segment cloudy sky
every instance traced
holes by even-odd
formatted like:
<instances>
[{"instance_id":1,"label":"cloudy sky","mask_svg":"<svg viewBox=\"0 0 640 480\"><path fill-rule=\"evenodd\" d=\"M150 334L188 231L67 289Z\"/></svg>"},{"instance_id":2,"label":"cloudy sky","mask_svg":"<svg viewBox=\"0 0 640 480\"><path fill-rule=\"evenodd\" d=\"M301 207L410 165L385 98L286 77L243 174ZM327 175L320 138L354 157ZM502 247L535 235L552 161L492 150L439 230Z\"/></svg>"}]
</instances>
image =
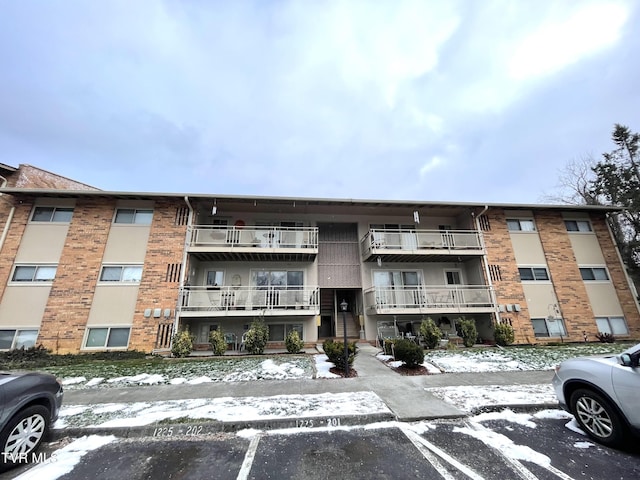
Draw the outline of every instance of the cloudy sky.
<instances>
[{"instance_id":1,"label":"cloudy sky","mask_svg":"<svg viewBox=\"0 0 640 480\"><path fill-rule=\"evenodd\" d=\"M611 150L610 134L615 122L640 131L640 1L451 0L275 1L152 0L52 1L0 1L0 162L14 166L28 163L107 190L320 197L534 203L554 189L558 170L570 160Z\"/></svg>"}]
</instances>

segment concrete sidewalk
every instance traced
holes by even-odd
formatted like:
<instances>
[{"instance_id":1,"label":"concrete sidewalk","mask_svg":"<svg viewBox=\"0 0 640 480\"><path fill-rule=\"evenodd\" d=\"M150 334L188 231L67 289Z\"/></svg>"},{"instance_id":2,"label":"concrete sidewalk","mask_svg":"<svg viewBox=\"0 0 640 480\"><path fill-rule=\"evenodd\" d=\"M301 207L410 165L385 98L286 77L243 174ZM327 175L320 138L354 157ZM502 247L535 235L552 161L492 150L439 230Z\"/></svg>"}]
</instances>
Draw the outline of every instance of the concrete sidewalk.
<instances>
[{"instance_id":1,"label":"concrete sidewalk","mask_svg":"<svg viewBox=\"0 0 640 480\"><path fill-rule=\"evenodd\" d=\"M375 357L381 350L369 344L361 343L354 364L359 377L346 379L316 379L280 380L222 383L206 383L195 385L161 385L113 389L73 390L65 392L64 404L69 405L79 405L121 402L126 403L205 398L242 397L267 397L279 395L299 395L374 391L393 413L392 417L376 415L372 416L360 415L355 418L342 418L343 424L363 424L383 420L412 421L464 417L468 414L427 392L425 388L465 385L494 385L549 384L553 373L548 371L420 375L416 376L403 376L393 371ZM290 419L284 421L252 422L241 422L237 425L225 425L219 429L233 431L243 428L284 428L300 423ZM131 436L132 432L128 430L124 436ZM57 434L63 434L65 430L60 430ZM98 433L92 428L91 433ZM143 428L141 434L148 430Z\"/></svg>"}]
</instances>

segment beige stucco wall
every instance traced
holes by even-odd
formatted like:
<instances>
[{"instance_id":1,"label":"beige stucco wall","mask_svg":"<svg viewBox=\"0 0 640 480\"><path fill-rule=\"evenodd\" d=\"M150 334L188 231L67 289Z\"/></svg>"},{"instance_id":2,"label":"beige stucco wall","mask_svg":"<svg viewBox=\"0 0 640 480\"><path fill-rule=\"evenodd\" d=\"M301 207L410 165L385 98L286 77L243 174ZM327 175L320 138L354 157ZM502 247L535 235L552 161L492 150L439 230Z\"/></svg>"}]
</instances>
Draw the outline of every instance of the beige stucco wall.
<instances>
[{"instance_id":1,"label":"beige stucco wall","mask_svg":"<svg viewBox=\"0 0 640 480\"><path fill-rule=\"evenodd\" d=\"M95 293L88 320L86 325L126 325L132 323L135 309L138 292L138 285L100 285L95 288Z\"/></svg>"},{"instance_id":2,"label":"beige stucco wall","mask_svg":"<svg viewBox=\"0 0 640 480\"><path fill-rule=\"evenodd\" d=\"M28 327L39 328L47 302L51 288L50 284L44 285L30 284L28 285L11 285L6 288L4 295L0 304L0 323L4 327Z\"/></svg>"},{"instance_id":3,"label":"beige stucco wall","mask_svg":"<svg viewBox=\"0 0 640 480\"><path fill-rule=\"evenodd\" d=\"M624 314L620 304L613 284L609 282L596 283L585 282L585 285L592 309L595 316L623 316Z\"/></svg>"},{"instance_id":4,"label":"beige stucco wall","mask_svg":"<svg viewBox=\"0 0 640 480\"><path fill-rule=\"evenodd\" d=\"M598 240L595 234L591 233L570 233L569 237L578 265L605 265L606 263Z\"/></svg>"},{"instance_id":5,"label":"beige stucco wall","mask_svg":"<svg viewBox=\"0 0 640 480\"><path fill-rule=\"evenodd\" d=\"M150 225L124 225L112 224L109 234L103 258L103 263L117 263L121 264L132 263L144 263L150 230Z\"/></svg>"},{"instance_id":6,"label":"beige stucco wall","mask_svg":"<svg viewBox=\"0 0 640 480\"><path fill-rule=\"evenodd\" d=\"M511 239L516 260L518 265L546 265L546 259L539 236L536 232L510 232Z\"/></svg>"},{"instance_id":7,"label":"beige stucco wall","mask_svg":"<svg viewBox=\"0 0 640 480\"><path fill-rule=\"evenodd\" d=\"M16 257L15 263L58 263L67 235L69 224L65 223L50 222L48 223L29 223L26 227Z\"/></svg>"},{"instance_id":8,"label":"beige stucco wall","mask_svg":"<svg viewBox=\"0 0 640 480\"><path fill-rule=\"evenodd\" d=\"M549 316L551 312L549 305L553 305L557 304L557 299L553 287L550 283L540 283L523 283L523 288L529 312L530 318L541 318Z\"/></svg>"}]
</instances>

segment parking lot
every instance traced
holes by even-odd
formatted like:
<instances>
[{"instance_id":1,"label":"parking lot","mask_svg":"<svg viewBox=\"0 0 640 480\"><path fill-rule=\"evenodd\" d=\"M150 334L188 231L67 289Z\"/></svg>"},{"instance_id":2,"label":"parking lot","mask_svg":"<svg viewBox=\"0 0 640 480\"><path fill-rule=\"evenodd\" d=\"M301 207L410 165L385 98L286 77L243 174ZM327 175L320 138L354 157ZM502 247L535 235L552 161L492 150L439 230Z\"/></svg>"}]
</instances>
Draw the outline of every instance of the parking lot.
<instances>
[{"instance_id":1,"label":"parking lot","mask_svg":"<svg viewBox=\"0 0 640 480\"><path fill-rule=\"evenodd\" d=\"M330 427L259 432L248 432L244 435L226 433L209 435L198 434L197 428L189 435L147 437L116 440L100 448L88 452L72 470L59 478L72 480L89 479L127 479L132 480L153 478L218 479L328 479L339 478L362 479L464 479L536 479L634 479L640 477L640 446L624 451L598 446L567 426L569 420L565 418L532 418L521 422L500 419L472 420L443 420L410 424L390 422L350 428ZM56 454L71 439L63 439L58 443L45 446L50 463L29 468L21 467L5 474L2 478L16 478L23 472L32 474L32 478L50 478L44 469L53 467L64 458Z\"/></svg>"}]
</instances>

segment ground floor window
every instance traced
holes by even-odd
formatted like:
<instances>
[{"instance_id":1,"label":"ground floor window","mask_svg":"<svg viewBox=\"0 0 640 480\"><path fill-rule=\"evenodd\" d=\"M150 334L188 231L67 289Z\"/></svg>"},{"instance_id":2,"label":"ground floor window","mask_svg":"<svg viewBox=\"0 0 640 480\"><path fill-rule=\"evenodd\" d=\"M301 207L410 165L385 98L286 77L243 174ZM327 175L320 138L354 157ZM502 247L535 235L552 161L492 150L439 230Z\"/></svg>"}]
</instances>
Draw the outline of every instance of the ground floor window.
<instances>
[{"instance_id":1,"label":"ground floor window","mask_svg":"<svg viewBox=\"0 0 640 480\"><path fill-rule=\"evenodd\" d=\"M9 329L0 330L0 350L7 350L24 348L27 349L35 346L36 341L38 334L38 330L36 329L31 330Z\"/></svg>"},{"instance_id":2,"label":"ground floor window","mask_svg":"<svg viewBox=\"0 0 640 480\"><path fill-rule=\"evenodd\" d=\"M534 332L536 337L555 337L566 336L566 332L563 319L559 318L533 318L531 319Z\"/></svg>"},{"instance_id":3,"label":"ground floor window","mask_svg":"<svg viewBox=\"0 0 640 480\"><path fill-rule=\"evenodd\" d=\"M598 329L599 333L608 333L614 335L628 335L628 328L625 321L624 317L596 317L596 322Z\"/></svg>"},{"instance_id":4,"label":"ground floor window","mask_svg":"<svg viewBox=\"0 0 640 480\"><path fill-rule=\"evenodd\" d=\"M89 328L87 334L85 345L85 348L126 348L128 345L130 331L130 327L100 327L98 328Z\"/></svg>"},{"instance_id":5,"label":"ground floor window","mask_svg":"<svg viewBox=\"0 0 640 480\"><path fill-rule=\"evenodd\" d=\"M303 339L303 324L268 324L269 332L269 341L279 342L283 342L288 334L292 331L297 331L300 339Z\"/></svg>"}]
</instances>

